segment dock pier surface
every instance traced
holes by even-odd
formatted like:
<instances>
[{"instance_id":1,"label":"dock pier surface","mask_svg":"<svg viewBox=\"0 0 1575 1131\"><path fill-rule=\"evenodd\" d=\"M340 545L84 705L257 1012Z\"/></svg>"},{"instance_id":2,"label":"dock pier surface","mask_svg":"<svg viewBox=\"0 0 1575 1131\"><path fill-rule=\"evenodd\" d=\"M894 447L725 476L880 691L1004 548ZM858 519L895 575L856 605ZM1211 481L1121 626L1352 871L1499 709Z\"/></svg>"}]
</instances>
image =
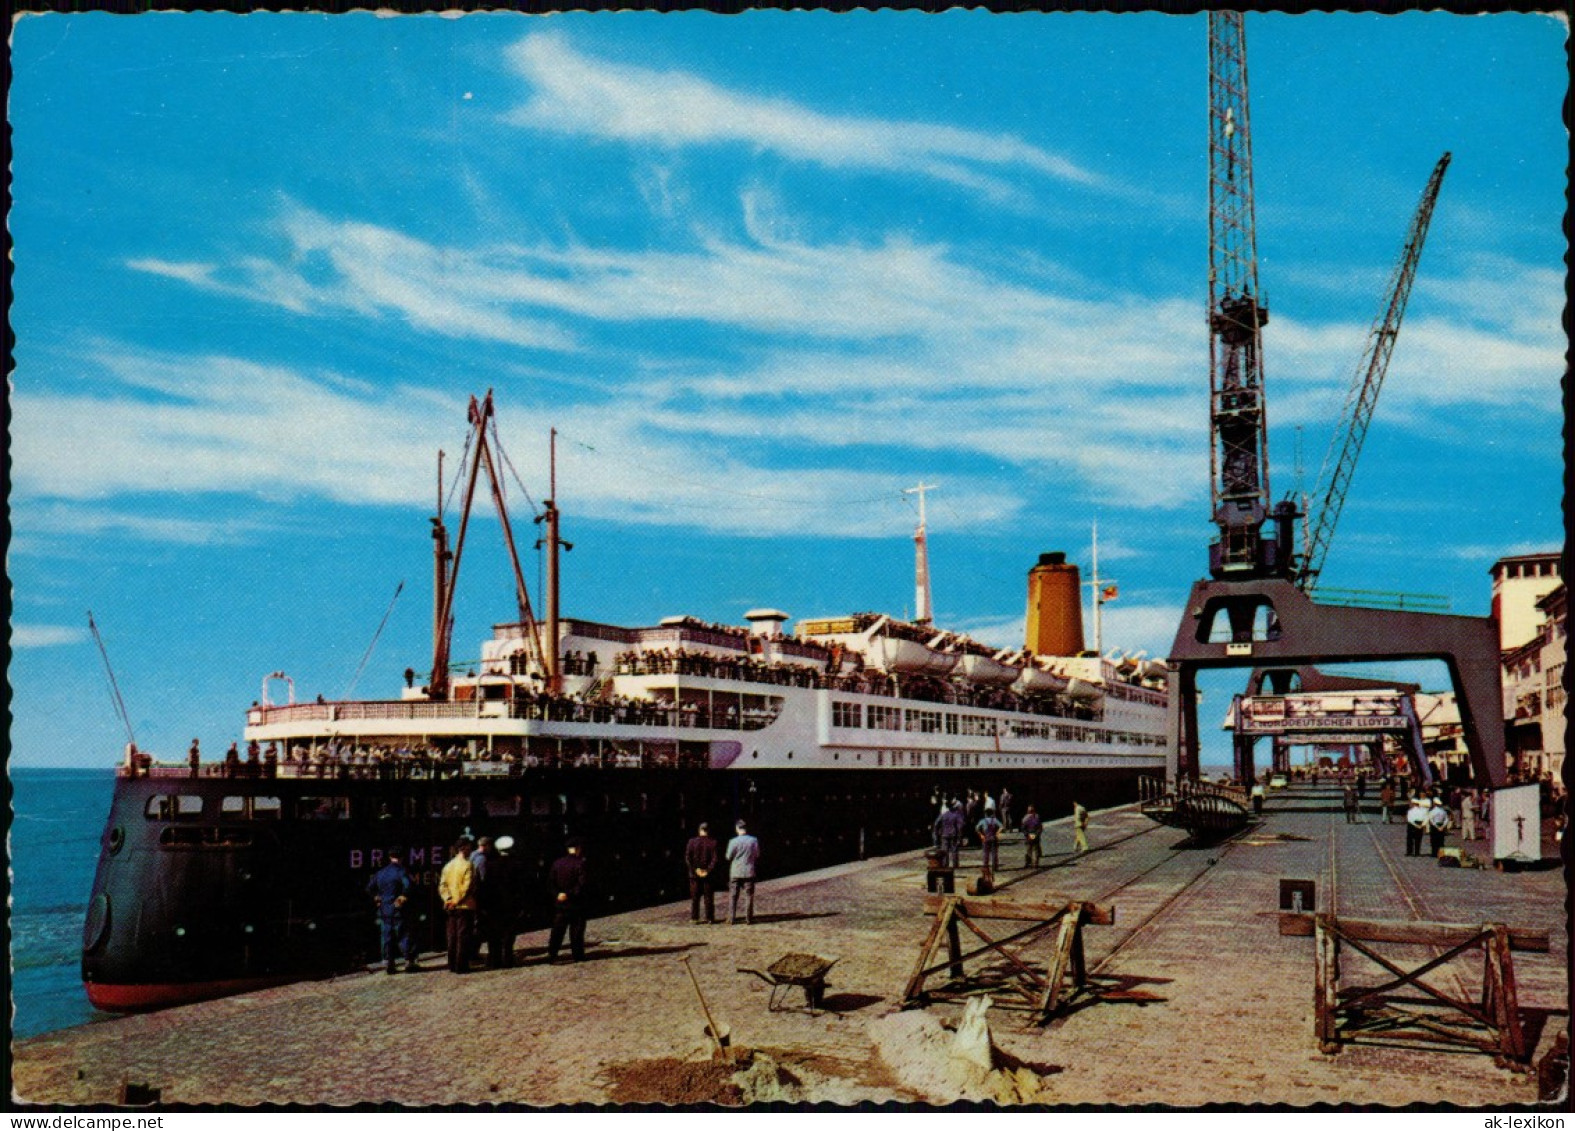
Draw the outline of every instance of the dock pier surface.
<instances>
[{"instance_id":1,"label":"dock pier surface","mask_svg":"<svg viewBox=\"0 0 1575 1131\"><path fill-rule=\"evenodd\" d=\"M164 1104L450 1105L752 1102L939 1103L991 1097L931 1064L915 1023L956 1025L963 1007L942 1003L904 1012L901 999L929 930L924 854L913 852L759 883L754 925L691 925L686 901L590 921L586 962L546 964L544 931L520 935L517 967L454 976L431 954L418 974L359 973L44 1034L14 1044L13 1100L32 1104L110 1106L128 1083L153 1089ZM1004 839L997 898L1023 903L1082 900L1115 906L1115 923L1084 927L1088 970L1109 994L1084 996L1043 1027L1020 1012L987 1012L998 1062L1033 1080L1016 1098L1051 1105L1309 1104L1527 1106L1539 1103L1538 1073L1501 1067L1487 1054L1384 1044L1381 1032L1326 1055L1314 1034L1315 940L1280 935L1280 880L1314 880L1316 909L1354 918L1459 923L1499 922L1548 935L1548 952L1514 954L1515 989L1534 1068L1570 1023L1564 871L1446 868L1427 857L1405 857L1403 823L1384 824L1370 796L1361 823L1346 823L1335 785L1274 792L1262 820L1229 842L1198 848L1128 806L1092 815L1089 853L1074 855L1067 821L1048 825L1043 868L1025 872L1017 838ZM821 1011L811 1014L799 987L783 993L788 1010L768 1011L771 986L739 968L762 970L789 953L835 957ZM754 1050L735 1065L718 1064L685 958L731 1050ZM1482 965L1460 960L1433 971L1433 982L1470 997ZM978 848L964 855L958 888L977 875ZM1366 959L1341 958L1354 973Z\"/></svg>"}]
</instances>

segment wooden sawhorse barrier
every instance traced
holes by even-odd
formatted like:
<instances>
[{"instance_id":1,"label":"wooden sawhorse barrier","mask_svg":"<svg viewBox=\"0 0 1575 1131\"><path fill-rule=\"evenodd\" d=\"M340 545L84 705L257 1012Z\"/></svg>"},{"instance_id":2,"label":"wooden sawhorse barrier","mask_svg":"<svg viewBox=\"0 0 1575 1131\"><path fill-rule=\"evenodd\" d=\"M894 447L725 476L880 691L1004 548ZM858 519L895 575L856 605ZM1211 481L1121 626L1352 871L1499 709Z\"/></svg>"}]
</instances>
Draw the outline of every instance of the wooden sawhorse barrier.
<instances>
[{"instance_id":1,"label":"wooden sawhorse barrier","mask_svg":"<svg viewBox=\"0 0 1575 1131\"><path fill-rule=\"evenodd\" d=\"M1032 1021L1045 1022L1088 981L1081 928L1087 923L1106 925L1114 923L1114 907L1072 900L1055 904L1030 904L953 895L927 896L924 911L936 915L914 971L907 984L903 1004L907 1007L938 1001L961 1001L987 988L993 992L1010 991L994 1003L1001 1008L1029 1010ZM968 976L966 963L983 955L1004 959L1016 980L1004 982ZM1058 927L1055 946L1045 971L1023 958L1022 949L1042 935ZM1006 921L1022 925L998 939L979 926L981 921ZM964 926L983 944L964 953L960 934ZM939 987L926 989L926 981L945 969L950 980ZM934 962L944 938L947 954L944 961ZM1071 976L1072 993L1063 992L1067 976Z\"/></svg>"},{"instance_id":2,"label":"wooden sawhorse barrier","mask_svg":"<svg viewBox=\"0 0 1575 1131\"><path fill-rule=\"evenodd\" d=\"M1510 928L1501 923L1465 924L1349 919L1326 913L1281 913L1279 934L1315 938L1316 971L1315 1026L1321 1052L1337 1054L1343 1041L1367 1035L1477 1049L1493 1054L1499 1066L1526 1070L1530 1055L1520 1017L1511 951L1548 952L1548 931ZM1479 948L1483 953L1483 978L1480 996L1474 1001L1456 998L1424 980L1425 975L1460 955ZM1393 975L1389 980L1370 987L1341 986L1340 952L1347 945ZM1376 943L1441 948L1443 952L1409 971L1374 948ZM1432 1000L1415 1004L1441 1006L1456 1016L1446 1017L1395 1009L1389 994L1403 986L1413 986Z\"/></svg>"}]
</instances>

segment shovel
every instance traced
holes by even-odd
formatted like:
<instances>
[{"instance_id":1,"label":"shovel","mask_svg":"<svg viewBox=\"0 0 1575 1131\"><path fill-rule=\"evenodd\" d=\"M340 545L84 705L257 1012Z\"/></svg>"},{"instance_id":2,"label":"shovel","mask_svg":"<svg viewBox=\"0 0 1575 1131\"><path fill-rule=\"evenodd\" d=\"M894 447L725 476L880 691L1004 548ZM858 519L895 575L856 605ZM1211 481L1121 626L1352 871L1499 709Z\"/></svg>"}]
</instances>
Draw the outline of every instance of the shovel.
<instances>
[{"instance_id":1,"label":"shovel","mask_svg":"<svg viewBox=\"0 0 1575 1131\"><path fill-rule=\"evenodd\" d=\"M730 1047L730 1031L720 1027L713 1017L691 965L689 956L685 955L682 960L693 986L707 1022L707 1032L716 1046L715 1054L717 1060L732 1061L732 1051Z\"/></svg>"}]
</instances>

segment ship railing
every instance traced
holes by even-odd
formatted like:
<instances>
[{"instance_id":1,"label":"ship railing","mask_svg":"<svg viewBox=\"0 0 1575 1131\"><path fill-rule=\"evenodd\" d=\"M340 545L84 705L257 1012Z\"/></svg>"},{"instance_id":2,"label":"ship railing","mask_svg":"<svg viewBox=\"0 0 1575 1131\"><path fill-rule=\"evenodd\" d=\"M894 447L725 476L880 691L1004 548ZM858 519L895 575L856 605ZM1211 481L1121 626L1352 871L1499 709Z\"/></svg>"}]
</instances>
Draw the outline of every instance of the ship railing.
<instances>
[{"instance_id":1,"label":"ship railing","mask_svg":"<svg viewBox=\"0 0 1575 1131\"><path fill-rule=\"evenodd\" d=\"M421 720L466 719L502 714L510 718L659 727L704 727L734 730L762 729L776 719L778 709L713 710L640 704L626 705L566 698L509 701L477 699L457 702L387 701L310 704L252 709L247 720L252 726L313 721Z\"/></svg>"},{"instance_id":2,"label":"ship railing","mask_svg":"<svg viewBox=\"0 0 1575 1131\"><path fill-rule=\"evenodd\" d=\"M301 704L252 708L248 714L249 725L272 725L313 721L333 721L384 719L425 719L472 718L481 713L483 704L494 701L476 699L461 701L391 700Z\"/></svg>"},{"instance_id":3,"label":"ship railing","mask_svg":"<svg viewBox=\"0 0 1575 1131\"><path fill-rule=\"evenodd\" d=\"M780 715L780 708L746 708L740 711L732 707L710 709L692 704L675 707L656 704L588 702L573 700L535 700L511 704L512 718L561 722L675 728L700 728L734 730L757 730L769 725Z\"/></svg>"},{"instance_id":4,"label":"ship railing","mask_svg":"<svg viewBox=\"0 0 1575 1131\"><path fill-rule=\"evenodd\" d=\"M677 744L664 745L631 741L632 749L607 739L598 751L543 753L532 751L497 756L482 761L409 754L365 762L338 762L330 760L286 761L266 770L244 766L237 768L220 763L201 764L196 779L334 781L485 779L519 777L534 769L687 769L706 768L709 764L709 754L672 748ZM132 770L124 766L116 767L120 777L144 776L165 781L193 780L189 765L157 764Z\"/></svg>"}]
</instances>

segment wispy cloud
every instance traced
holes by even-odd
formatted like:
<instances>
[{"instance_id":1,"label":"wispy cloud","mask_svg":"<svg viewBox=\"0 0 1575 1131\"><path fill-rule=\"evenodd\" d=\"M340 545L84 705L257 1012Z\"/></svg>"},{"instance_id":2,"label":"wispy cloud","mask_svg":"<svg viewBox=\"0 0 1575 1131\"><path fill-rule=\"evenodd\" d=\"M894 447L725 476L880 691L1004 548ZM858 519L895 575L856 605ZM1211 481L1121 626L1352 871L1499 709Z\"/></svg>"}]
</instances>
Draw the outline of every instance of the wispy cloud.
<instances>
[{"instance_id":1,"label":"wispy cloud","mask_svg":"<svg viewBox=\"0 0 1575 1131\"><path fill-rule=\"evenodd\" d=\"M548 32L530 36L509 50L509 61L533 89L528 100L509 115L510 122L532 129L675 148L706 145L742 144L789 159L841 170L873 170L921 175L1003 199L1021 191L1007 176L1028 172L1083 187L1105 188L1110 181L1070 160L1009 135L984 133L940 124L825 113L792 101L727 89L690 72L649 68L594 59L575 50L562 35Z\"/></svg>"},{"instance_id":2,"label":"wispy cloud","mask_svg":"<svg viewBox=\"0 0 1575 1131\"><path fill-rule=\"evenodd\" d=\"M117 510L104 507L77 505L56 502L42 505L24 503L13 508L13 548L34 549L39 538L95 538L109 536L177 545L208 546L247 544L278 528L274 523L258 518L235 516L213 519L202 519L149 513L146 504L135 509Z\"/></svg>"},{"instance_id":3,"label":"wispy cloud","mask_svg":"<svg viewBox=\"0 0 1575 1131\"><path fill-rule=\"evenodd\" d=\"M87 629L77 626L24 624L12 624L11 629L11 646L16 649L44 648L83 643L88 639Z\"/></svg>"},{"instance_id":4,"label":"wispy cloud","mask_svg":"<svg viewBox=\"0 0 1575 1131\"><path fill-rule=\"evenodd\" d=\"M408 502L425 496L431 452L448 434L437 421L462 419L463 406L450 395L400 386L372 389L324 374L310 375L222 355L192 357L100 345L83 360L101 370L109 385L100 391L73 393L19 391L12 397L13 490L20 500L97 500L131 493L244 493L277 500L313 495L352 502ZM200 523L154 518L143 528L177 542L212 538L213 528ZM59 510L41 515L44 523L127 528L129 523L101 511L75 511L68 520Z\"/></svg>"},{"instance_id":5,"label":"wispy cloud","mask_svg":"<svg viewBox=\"0 0 1575 1131\"><path fill-rule=\"evenodd\" d=\"M223 356L187 357L105 347L93 355L109 385L101 391L71 395L19 392L13 400L12 436L19 536L106 534L187 544L244 540L266 530L266 518L196 519L161 517L148 498L226 493L257 497L270 502L317 498L360 504L417 506L430 500L431 455L439 446L455 451L464 429L463 403L449 396L401 387L382 389ZM624 401L551 407L524 393L504 403L501 426L514 468L538 492L546 479L546 452L519 440L520 423L551 415L564 433L562 483L577 514L634 523L685 526L746 535L810 531L852 537L884 537L903 526L899 478L889 473L850 470L834 461L791 468L773 467L757 447L697 443L694 434L655 427L641 404ZM984 523L1009 520L1022 505L1019 495L978 474L953 478L955 501ZM104 506L104 500L135 496L134 509ZM237 386L254 392L244 399L232 395ZM74 458L82 450L96 453L91 461Z\"/></svg>"}]
</instances>

